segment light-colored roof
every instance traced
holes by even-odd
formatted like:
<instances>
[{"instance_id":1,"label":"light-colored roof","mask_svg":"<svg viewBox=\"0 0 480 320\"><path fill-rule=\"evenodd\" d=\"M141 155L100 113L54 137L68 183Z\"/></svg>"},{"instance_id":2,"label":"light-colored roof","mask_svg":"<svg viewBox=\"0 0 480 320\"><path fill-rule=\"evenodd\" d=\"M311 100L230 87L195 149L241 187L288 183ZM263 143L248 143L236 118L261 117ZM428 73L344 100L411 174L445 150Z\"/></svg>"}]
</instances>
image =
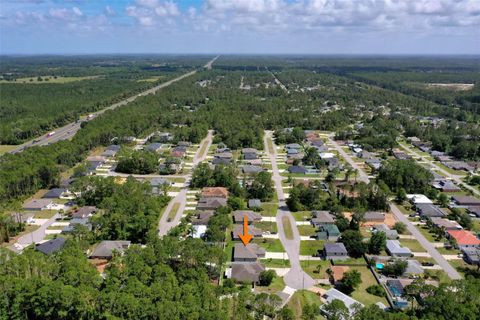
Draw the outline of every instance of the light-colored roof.
<instances>
[{"instance_id":1,"label":"light-colored roof","mask_svg":"<svg viewBox=\"0 0 480 320\"><path fill-rule=\"evenodd\" d=\"M244 216L247 216L247 221L250 222L257 221L261 220L262 216L257 213L249 210L237 210L233 212L234 217L234 221L237 223L243 223L244 220Z\"/></svg>"},{"instance_id":2,"label":"light-colored roof","mask_svg":"<svg viewBox=\"0 0 480 320\"><path fill-rule=\"evenodd\" d=\"M50 199L33 199L24 204L23 207L25 209L41 209L47 206L52 203L52 200Z\"/></svg>"},{"instance_id":3,"label":"light-colored roof","mask_svg":"<svg viewBox=\"0 0 480 320\"><path fill-rule=\"evenodd\" d=\"M234 260L239 259L256 259L261 256L265 256L265 249L254 243L247 244L246 246L241 243L236 243L234 247Z\"/></svg>"},{"instance_id":4,"label":"light-colored roof","mask_svg":"<svg viewBox=\"0 0 480 320\"><path fill-rule=\"evenodd\" d=\"M114 241L107 240L100 242L90 256L90 257L94 258L97 257L101 258L106 257L112 257L113 252L116 251L123 253L125 249L129 246L131 242L129 241L120 240Z\"/></svg>"},{"instance_id":5,"label":"light-colored roof","mask_svg":"<svg viewBox=\"0 0 480 320\"><path fill-rule=\"evenodd\" d=\"M399 241L397 240L387 240L386 242L386 246L388 250L391 254L411 254L411 250L409 248L403 247L401 245Z\"/></svg>"},{"instance_id":6,"label":"light-colored roof","mask_svg":"<svg viewBox=\"0 0 480 320\"><path fill-rule=\"evenodd\" d=\"M345 294L336 289L333 288L329 290L323 295L329 305L333 300L338 300L342 301L349 310L350 313L352 314L355 310L354 306L357 304L363 307L364 305L360 303L356 300Z\"/></svg>"}]
</instances>

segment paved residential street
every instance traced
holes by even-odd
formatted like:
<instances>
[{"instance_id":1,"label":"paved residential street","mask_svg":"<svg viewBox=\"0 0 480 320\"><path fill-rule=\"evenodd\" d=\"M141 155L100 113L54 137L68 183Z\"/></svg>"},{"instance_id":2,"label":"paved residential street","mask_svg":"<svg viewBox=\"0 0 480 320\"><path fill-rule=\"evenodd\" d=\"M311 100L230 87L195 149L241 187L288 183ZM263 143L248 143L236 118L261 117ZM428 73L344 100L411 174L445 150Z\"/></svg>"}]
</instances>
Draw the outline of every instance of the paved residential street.
<instances>
[{"instance_id":1,"label":"paved residential street","mask_svg":"<svg viewBox=\"0 0 480 320\"><path fill-rule=\"evenodd\" d=\"M409 231L412 233L422 246L430 255L443 269L448 275L452 279L460 279L461 277L459 274L447 261L438 251L418 230L407 217L406 218L394 203L390 205L392 212L398 220L404 223ZM336 150L338 151L351 166L359 171L359 178L367 184L370 180L361 167L358 166L353 160L350 155L343 150L333 139L329 139L330 143L334 145Z\"/></svg>"},{"instance_id":2,"label":"paved residential street","mask_svg":"<svg viewBox=\"0 0 480 320\"><path fill-rule=\"evenodd\" d=\"M195 167L206 158L209 149L212 143L213 137L213 131L209 130L206 138L201 142L197 151L193 159L193 166L190 172L185 176L186 180L185 185L179 193L170 201L165 210L159 222L158 228L158 232L159 236L163 236L167 234L171 229L178 225L182 217L184 211L187 204L187 194L188 188L192 173ZM168 221L170 213L177 203L179 204L175 217Z\"/></svg>"},{"instance_id":3,"label":"paved residential street","mask_svg":"<svg viewBox=\"0 0 480 320\"><path fill-rule=\"evenodd\" d=\"M45 233L46 229L52 225L56 220L56 219L60 218L60 214L57 213L49 219L37 229L34 231L30 233L28 233L18 238L17 243L23 246L27 246L33 243L37 243L43 241L46 235Z\"/></svg>"},{"instance_id":4,"label":"paved residential street","mask_svg":"<svg viewBox=\"0 0 480 320\"><path fill-rule=\"evenodd\" d=\"M279 208L277 212L276 218L279 238L284 248L288 255L291 266L290 269L284 277L285 285L294 289L303 289L311 287L315 284L315 280L306 273L303 270L300 264L300 235L294 219L291 213L285 203L285 199L281 182L282 178L279 173L278 167L276 161L276 151L274 146L273 154L270 152L267 140L272 138L272 131L265 131L264 144L272 165L273 177L272 176L279 201ZM293 239L290 240L286 238L282 220L284 216L289 219L293 233Z\"/></svg>"}]
</instances>

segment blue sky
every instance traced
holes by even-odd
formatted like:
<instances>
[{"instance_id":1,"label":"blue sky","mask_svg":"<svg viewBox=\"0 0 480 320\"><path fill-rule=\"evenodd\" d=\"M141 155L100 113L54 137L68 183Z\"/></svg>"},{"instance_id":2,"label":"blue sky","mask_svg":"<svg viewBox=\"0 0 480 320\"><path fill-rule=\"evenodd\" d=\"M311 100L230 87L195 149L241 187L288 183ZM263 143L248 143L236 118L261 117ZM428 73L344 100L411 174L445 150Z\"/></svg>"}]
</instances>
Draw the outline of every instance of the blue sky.
<instances>
[{"instance_id":1,"label":"blue sky","mask_svg":"<svg viewBox=\"0 0 480 320\"><path fill-rule=\"evenodd\" d=\"M274 53L343 54L480 54L480 0L166 0L0 0L0 53L6 54L68 53Z\"/></svg>"}]
</instances>

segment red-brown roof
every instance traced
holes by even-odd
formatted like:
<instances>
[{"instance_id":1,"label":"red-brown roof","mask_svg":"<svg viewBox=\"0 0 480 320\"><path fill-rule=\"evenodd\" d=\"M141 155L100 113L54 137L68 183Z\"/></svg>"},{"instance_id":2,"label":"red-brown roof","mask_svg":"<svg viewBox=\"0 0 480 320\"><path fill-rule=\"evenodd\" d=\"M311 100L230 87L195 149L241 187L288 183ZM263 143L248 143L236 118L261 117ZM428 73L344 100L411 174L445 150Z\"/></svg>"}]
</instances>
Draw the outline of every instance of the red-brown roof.
<instances>
[{"instance_id":1,"label":"red-brown roof","mask_svg":"<svg viewBox=\"0 0 480 320\"><path fill-rule=\"evenodd\" d=\"M467 231L463 230L449 230L447 231L450 236L455 239L458 245L480 245L480 239L476 238L473 234Z\"/></svg>"},{"instance_id":2,"label":"red-brown roof","mask_svg":"<svg viewBox=\"0 0 480 320\"><path fill-rule=\"evenodd\" d=\"M202 197L206 197L208 198L212 197L227 198L229 193L227 189L223 187L204 187L202 190Z\"/></svg>"}]
</instances>

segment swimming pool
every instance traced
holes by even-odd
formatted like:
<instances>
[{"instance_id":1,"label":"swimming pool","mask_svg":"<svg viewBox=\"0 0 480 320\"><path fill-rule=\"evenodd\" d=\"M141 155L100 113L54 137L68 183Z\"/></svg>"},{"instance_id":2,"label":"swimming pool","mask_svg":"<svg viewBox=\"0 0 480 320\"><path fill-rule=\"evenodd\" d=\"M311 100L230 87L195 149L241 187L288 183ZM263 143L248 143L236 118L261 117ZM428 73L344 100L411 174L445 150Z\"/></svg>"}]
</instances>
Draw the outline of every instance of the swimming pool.
<instances>
[{"instance_id":1,"label":"swimming pool","mask_svg":"<svg viewBox=\"0 0 480 320\"><path fill-rule=\"evenodd\" d=\"M383 269L384 265L383 263L377 263L376 266L376 268L380 270Z\"/></svg>"}]
</instances>

